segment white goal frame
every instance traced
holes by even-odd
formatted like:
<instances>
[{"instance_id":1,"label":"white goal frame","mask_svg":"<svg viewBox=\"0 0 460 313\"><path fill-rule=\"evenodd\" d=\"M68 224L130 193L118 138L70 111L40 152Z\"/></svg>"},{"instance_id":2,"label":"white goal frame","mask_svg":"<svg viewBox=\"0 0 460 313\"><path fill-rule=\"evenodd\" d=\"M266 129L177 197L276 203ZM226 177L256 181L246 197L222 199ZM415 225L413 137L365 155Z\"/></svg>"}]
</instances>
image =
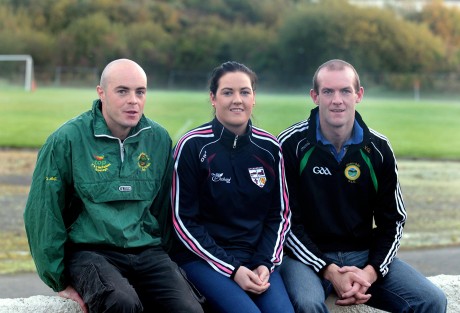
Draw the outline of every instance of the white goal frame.
<instances>
[{"instance_id":1,"label":"white goal frame","mask_svg":"<svg viewBox=\"0 0 460 313\"><path fill-rule=\"evenodd\" d=\"M25 75L25 80L24 87L26 91L31 91L32 89L33 77L33 60L31 56L29 55L1 55L0 53L0 61L24 61L26 62Z\"/></svg>"}]
</instances>

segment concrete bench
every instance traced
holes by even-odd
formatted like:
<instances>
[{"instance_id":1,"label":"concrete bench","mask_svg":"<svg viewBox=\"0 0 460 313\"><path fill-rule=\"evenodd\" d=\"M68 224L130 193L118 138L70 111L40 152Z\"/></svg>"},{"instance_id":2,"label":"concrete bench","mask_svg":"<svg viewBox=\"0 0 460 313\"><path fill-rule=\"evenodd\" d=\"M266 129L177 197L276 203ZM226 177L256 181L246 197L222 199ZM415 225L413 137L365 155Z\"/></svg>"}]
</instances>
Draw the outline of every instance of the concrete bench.
<instances>
[{"instance_id":1,"label":"concrete bench","mask_svg":"<svg viewBox=\"0 0 460 313\"><path fill-rule=\"evenodd\" d=\"M82 311L76 302L56 296L34 296L27 298L0 299L0 313L47 313L51 312L56 313L81 313ZM456 313L460 312L460 276L452 275L440 275L427 278L444 291L448 299L448 313ZM326 302L329 308L331 313L378 313L383 311L374 309L365 305L360 305L343 307L334 305L335 297L329 297Z\"/></svg>"}]
</instances>

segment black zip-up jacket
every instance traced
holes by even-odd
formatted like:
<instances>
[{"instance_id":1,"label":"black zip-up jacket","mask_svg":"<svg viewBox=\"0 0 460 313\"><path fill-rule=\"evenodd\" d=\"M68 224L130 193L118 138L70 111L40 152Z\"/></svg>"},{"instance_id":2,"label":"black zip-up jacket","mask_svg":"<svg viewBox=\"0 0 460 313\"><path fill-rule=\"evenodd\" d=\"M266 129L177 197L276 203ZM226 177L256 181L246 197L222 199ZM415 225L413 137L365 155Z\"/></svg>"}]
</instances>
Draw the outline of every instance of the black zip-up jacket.
<instances>
[{"instance_id":1,"label":"black zip-up jacket","mask_svg":"<svg viewBox=\"0 0 460 313\"><path fill-rule=\"evenodd\" d=\"M284 165L279 144L276 138L270 134L249 124L247 133L238 137L226 129L218 120L214 120L190 131L179 140L175 148L174 155L175 162L172 189L173 223L177 234L186 249L175 249L174 258L179 264L198 257L206 261L217 271L225 276L232 277L241 264L252 269L264 264L270 270L281 263L284 242L290 227L290 213L284 171Z\"/></svg>"},{"instance_id":2,"label":"black zip-up jacket","mask_svg":"<svg viewBox=\"0 0 460 313\"><path fill-rule=\"evenodd\" d=\"M403 200L398 179L396 160L389 142L387 138L366 126L360 115L356 112L356 120L363 130L363 143L350 145L342 160L338 163L329 149L316 139L316 115L318 111L317 107L311 111L309 119L297 123L282 132L278 138L281 144L285 162L292 215L292 229L286 243L288 253L302 262L310 266L319 274L332 262L322 253L336 251L358 251L370 249L368 264L372 265L381 278L387 274L389 267L399 248L406 216Z\"/></svg>"}]
</instances>

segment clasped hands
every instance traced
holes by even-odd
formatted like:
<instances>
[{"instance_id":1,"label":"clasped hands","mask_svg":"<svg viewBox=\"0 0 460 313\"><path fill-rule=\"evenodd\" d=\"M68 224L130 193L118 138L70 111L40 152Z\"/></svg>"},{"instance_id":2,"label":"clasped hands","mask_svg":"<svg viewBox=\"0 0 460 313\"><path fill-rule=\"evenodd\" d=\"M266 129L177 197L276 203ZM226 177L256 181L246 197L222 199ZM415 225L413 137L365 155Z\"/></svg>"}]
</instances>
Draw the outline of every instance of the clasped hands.
<instances>
[{"instance_id":1,"label":"clasped hands","mask_svg":"<svg viewBox=\"0 0 460 313\"><path fill-rule=\"evenodd\" d=\"M248 268L244 266L240 266L234 276L234 281L244 290L256 294L261 294L267 290L270 286L269 280L270 272L268 268L264 265L260 265L260 266L253 270L252 271Z\"/></svg>"},{"instance_id":2,"label":"clasped hands","mask_svg":"<svg viewBox=\"0 0 460 313\"><path fill-rule=\"evenodd\" d=\"M338 297L336 304L344 306L349 305L366 303L370 299L371 295L366 293L370 287L377 279L377 274L374 268L369 265L362 269L352 266L348 266L340 267L335 264L330 264L325 270L324 277L331 282Z\"/></svg>"}]
</instances>

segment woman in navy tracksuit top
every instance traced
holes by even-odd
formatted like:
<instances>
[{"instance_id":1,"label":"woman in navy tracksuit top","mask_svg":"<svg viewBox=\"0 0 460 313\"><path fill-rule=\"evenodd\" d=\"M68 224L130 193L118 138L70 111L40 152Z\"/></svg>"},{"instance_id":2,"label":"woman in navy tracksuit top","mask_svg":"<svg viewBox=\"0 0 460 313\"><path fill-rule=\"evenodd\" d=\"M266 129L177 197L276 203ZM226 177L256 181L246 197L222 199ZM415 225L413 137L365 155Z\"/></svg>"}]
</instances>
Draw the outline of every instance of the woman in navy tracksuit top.
<instances>
[{"instance_id":1,"label":"woman in navy tracksuit top","mask_svg":"<svg viewBox=\"0 0 460 313\"><path fill-rule=\"evenodd\" d=\"M185 271L192 282L205 297L213 312L293 312L292 306L276 267L281 263L283 244L290 226L290 214L284 174L284 165L279 144L275 137L251 124L250 118L255 101L254 87L257 76L244 65L234 62L227 62L214 69L210 81L210 98L215 111L215 117L212 121L190 131L179 140L174 151L175 162L172 191L173 223L179 239L173 253L173 257Z\"/></svg>"}]
</instances>

